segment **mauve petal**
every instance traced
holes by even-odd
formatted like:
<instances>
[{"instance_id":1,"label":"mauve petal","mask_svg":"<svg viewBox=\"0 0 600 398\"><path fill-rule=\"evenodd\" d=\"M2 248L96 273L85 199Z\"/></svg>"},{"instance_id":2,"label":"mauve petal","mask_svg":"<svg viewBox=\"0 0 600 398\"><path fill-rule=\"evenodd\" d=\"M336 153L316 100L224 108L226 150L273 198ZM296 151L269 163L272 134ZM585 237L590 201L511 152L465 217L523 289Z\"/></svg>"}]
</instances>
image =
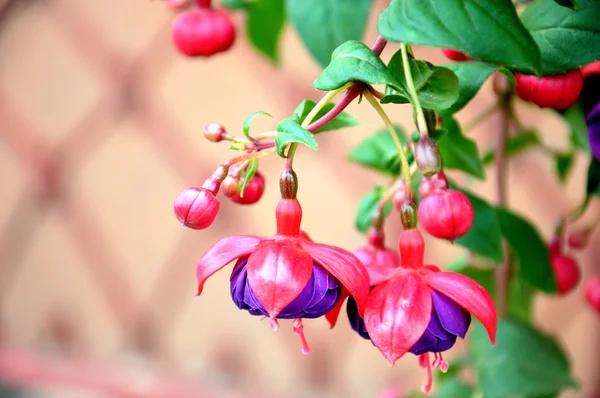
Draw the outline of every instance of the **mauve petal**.
<instances>
[{"instance_id":1,"label":"mauve petal","mask_svg":"<svg viewBox=\"0 0 600 398\"><path fill-rule=\"evenodd\" d=\"M353 297L349 297L346 308L349 321L351 328L360 335L364 339L370 340L370 337L366 328L363 318L358 314L358 310L356 302Z\"/></svg>"},{"instance_id":2,"label":"mauve petal","mask_svg":"<svg viewBox=\"0 0 600 398\"><path fill-rule=\"evenodd\" d=\"M419 355L423 354L427 352L433 352L437 347L438 339L428 330L426 330L416 343L413 345L409 351L410 352L415 355Z\"/></svg>"},{"instance_id":3,"label":"mauve petal","mask_svg":"<svg viewBox=\"0 0 600 398\"><path fill-rule=\"evenodd\" d=\"M457 338L457 336L453 336L449 339L443 340L442 339L438 339L436 343L435 348L432 352L443 352L448 350L454 346L456 342Z\"/></svg>"},{"instance_id":4,"label":"mauve petal","mask_svg":"<svg viewBox=\"0 0 600 398\"><path fill-rule=\"evenodd\" d=\"M470 314L464 309L452 300L444 295L434 290L432 291L433 305L434 307L440 322L444 329L450 333L464 339L470 325L471 319Z\"/></svg>"},{"instance_id":5,"label":"mauve petal","mask_svg":"<svg viewBox=\"0 0 600 398\"><path fill-rule=\"evenodd\" d=\"M231 288L231 295L232 299L238 308L244 307L244 300L246 281L246 274L245 267L247 262L247 258L239 259L236 264L230 278Z\"/></svg>"},{"instance_id":6,"label":"mauve petal","mask_svg":"<svg viewBox=\"0 0 600 398\"><path fill-rule=\"evenodd\" d=\"M598 102L587 116L586 121L588 132L589 141L592 152L597 159L600 160L600 102Z\"/></svg>"},{"instance_id":7,"label":"mauve petal","mask_svg":"<svg viewBox=\"0 0 600 398\"><path fill-rule=\"evenodd\" d=\"M427 330L433 334L437 339L451 339L454 335L448 332L442 325L438 316L437 311L435 307L435 301L432 302L433 305L431 317L428 325Z\"/></svg>"},{"instance_id":8,"label":"mauve petal","mask_svg":"<svg viewBox=\"0 0 600 398\"><path fill-rule=\"evenodd\" d=\"M249 256L247 265L248 279L249 285L257 298L271 318L275 318L289 304L298 297L307 284L313 272L313 261L310 254L299 246L288 240L265 242L254 252Z\"/></svg>"},{"instance_id":9,"label":"mauve petal","mask_svg":"<svg viewBox=\"0 0 600 398\"><path fill-rule=\"evenodd\" d=\"M200 259L196 268L196 273L198 285L198 290L197 295L201 294L206 279L232 261L239 258L244 257L255 251L262 239L261 237L241 235L239 236L231 236L223 239L216 243L208 249Z\"/></svg>"},{"instance_id":10,"label":"mauve petal","mask_svg":"<svg viewBox=\"0 0 600 398\"><path fill-rule=\"evenodd\" d=\"M287 306L281 311L278 317L282 318L286 318L290 319L302 317L304 308L311 304L318 289L315 276L315 271L313 266L313 272L308 282L304 288L296 298Z\"/></svg>"}]
</instances>

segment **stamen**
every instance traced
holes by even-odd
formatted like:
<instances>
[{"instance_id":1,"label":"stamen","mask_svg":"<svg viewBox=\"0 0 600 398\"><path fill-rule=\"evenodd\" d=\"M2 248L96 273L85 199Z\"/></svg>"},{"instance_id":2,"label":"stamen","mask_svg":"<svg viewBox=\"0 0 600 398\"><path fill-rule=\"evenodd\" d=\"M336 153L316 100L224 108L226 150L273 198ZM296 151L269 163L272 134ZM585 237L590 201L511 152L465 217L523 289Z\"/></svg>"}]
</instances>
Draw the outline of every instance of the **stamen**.
<instances>
[{"instance_id":1,"label":"stamen","mask_svg":"<svg viewBox=\"0 0 600 398\"><path fill-rule=\"evenodd\" d=\"M419 363L424 363L427 370L427 383L420 389L425 393L429 393L431 389L433 380L432 373L431 364L429 356L429 353L424 353L426 354L422 354L419 358Z\"/></svg>"},{"instance_id":2,"label":"stamen","mask_svg":"<svg viewBox=\"0 0 600 398\"><path fill-rule=\"evenodd\" d=\"M293 328L293 332L300 337L302 345L302 350L301 350L304 355L309 354L310 350L310 348L305 337L303 329L304 329L302 322L302 319L295 319L294 321Z\"/></svg>"},{"instance_id":3,"label":"stamen","mask_svg":"<svg viewBox=\"0 0 600 398\"><path fill-rule=\"evenodd\" d=\"M438 353L434 353L434 360L432 364L433 369L434 368L438 368L440 364L441 360L440 358L440 354Z\"/></svg>"},{"instance_id":4,"label":"stamen","mask_svg":"<svg viewBox=\"0 0 600 398\"><path fill-rule=\"evenodd\" d=\"M442 353L439 353L439 357L440 361L438 367L443 373L446 373L448 370L449 366L448 362L443 359Z\"/></svg>"},{"instance_id":5,"label":"stamen","mask_svg":"<svg viewBox=\"0 0 600 398\"><path fill-rule=\"evenodd\" d=\"M279 330L279 324L276 318L271 318L270 322L270 326L273 331L276 332Z\"/></svg>"}]
</instances>

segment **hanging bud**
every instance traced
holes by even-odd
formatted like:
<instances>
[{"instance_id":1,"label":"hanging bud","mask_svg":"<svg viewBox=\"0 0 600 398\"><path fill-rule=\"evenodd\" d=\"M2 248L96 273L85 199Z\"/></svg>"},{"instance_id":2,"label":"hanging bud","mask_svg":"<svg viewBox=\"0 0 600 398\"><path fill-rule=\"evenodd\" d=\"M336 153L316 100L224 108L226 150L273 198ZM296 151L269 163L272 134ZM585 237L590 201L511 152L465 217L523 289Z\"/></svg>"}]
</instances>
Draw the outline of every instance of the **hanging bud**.
<instances>
[{"instance_id":1,"label":"hanging bud","mask_svg":"<svg viewBox=\"0 0 600 398\"><path fill-rule=\"evenodd\" d=\"M423 177L420 183L419 189L419 193L422 199L424 199L432 193L437 191L446 190L448 189L448 182L446 177L443 171L440 172L430 177Z\"/></svg>"},{"instance_id":2,"label":"hanging bud","mask_svg":"<svg viewBox=\"0 0 600 398\"><path fill-rule=\"evenodd\" d=\"M232 175L228 175L224 180L222 184L222 188L223 194L227 197L232 198L239 194L240 192L241 183L240 179L236 176Z\"/></svg>"},{"instance_id":3,"label":"hanging bud","mask_svg":"<svg viewBox=\"0 0 600 398\"><path fill-rule=\"evenodd\" d=\"M414 146L414 154L416 163L419 169L424 176L429 177L439 172L442 166L442 162L437 143L432 140L427 136L422 136Z\"/></svg>"},{"instance_id":4,"label":"hanging bud","mask_svg":"<svg viewBox=\"0 0 600 398\"><path fill-rule=\"evenodd\" d=\"M418 211L418 215L419 221L426 231L435 237L452 241L466 234L469 230L474 220L474 211L471 203L467 197L461 192L453 190L435 191L421 201Z\"/></svg>"},{"instance_id":5,"label":"hanging bud","mask_svg":"<svg viewBox=\"0 0 600 398\"><path fill-rule=\"evenodd\" d=\"M179 194L175 200L174 207L175 214L178 220L185 226L189 228L199 230L207 228L214 222L220 207L220 203L211 190L204 188L189 187L185 189Z\"/></svg>"},{"instance_id":6,"label":"hanging bud","mask_svg":"<svg viewBox=\"0 0 600 398\"><path fill-rule=\"evenodd\" d=\"M559 295L564 295L572 291L580 281L581 275L580 269L577 263L572 257L561 255L551 255L551 264Z\"/></svg>"},{"instance_id":7,"label":"hanging bud","mask_svg":"<svg viewBox=\"0 0 600 398\"><path fill-rule=\"evenodd\" d=\"M253 204L259 201L263 194L265 189L265 180L263 176L258 171L248 182L243 192L243 196L242 197L241 187L242 186L238 185L238 193L230 197L232 201L241 204L248 205ZM227 177L224 183L227 181Z\"/></svg>"},{"instance_id":8,"label":"hanging bud","mask_svg":"<svg viewBox=\"0 0 600 398\"><path fill-rule=\"evenodd\" d=\"M297 192L298 188L298 179L296 173L291 169L285 168L280 177L280 189L281 195L283 199L296 199Z\"/></svg>"},{"instance_id":9,"label":"hanging bud","mask_svg":"<svg viewBox=\"0 0 600 398\"><path fill-rule=\"evenodd\" d=\"M577 249L584 249L588 244L591 233L594 230L591 228L585 228L587 229L574 230L569 233L568 238L568 244L570 248Z\"/></svg>"},{"instance_id":10,"label":"hanging bud","mask_svg":"<svg viewBox=\"0 0 600 398\"><path fill-rule=\"evenodd\" d=\"M211 123L205 127L204 132L204 136L208 141L215 142L219 142L223 140L228 134L225 129L221 124L215 123Z\"/></svg>"},{"instance_id":11,"label":"hanging bud","mask_svg":"<svg viewBox=\"0 0 600 398\"><path fill-rule=\"evenodd\" d=\"M584 294L585 298L590 305L600 314L600 275L597 275L588 279L585 285Z\"/></svg>"},{"instance_id":12,"label":"hanging bud","mask_svg":"<svg viewBox=\"0 0 600 398\"><path fill-rule=\"evenodd\" d=\"M401 220L403 228L407 230L416 228L417 224L417 207L415 203L411 200L406 199L401 205L400 210Z\"/></svg>"}]
</instances>

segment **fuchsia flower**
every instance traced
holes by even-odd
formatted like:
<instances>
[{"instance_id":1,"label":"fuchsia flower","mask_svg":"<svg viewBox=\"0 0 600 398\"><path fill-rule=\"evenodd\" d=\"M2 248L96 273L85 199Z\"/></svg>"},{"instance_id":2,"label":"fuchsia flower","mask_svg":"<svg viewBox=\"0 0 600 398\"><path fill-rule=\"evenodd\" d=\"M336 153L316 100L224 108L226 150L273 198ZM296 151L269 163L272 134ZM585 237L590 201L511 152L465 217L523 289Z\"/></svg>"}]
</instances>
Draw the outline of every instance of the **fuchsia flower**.
<instances>
[{"instance_id":1,"label":"fuchsia flower","mask_svg":"<svg viewBox=\"0 0 600 398\"><path fill-rule=\"evenodd\" d=\"M491 341L495 343L497 321L496 310L492 299L484 288L469 278L461 274L441 271L438 267L431 265L424 265L424 243L421 233L416 229L408 229L401 233L399 243L401 266L397 268L391 268L386 276L372 289L367 302L364 318L350 307L349 300L348 311L351 325L362 337L370 339L392 365L408 352L418 355L421 366L427 368L428 380L422 391L429 392L432 382L430 352L434 353L433 366L445 372L449 366L440 353L449 349L455 344L457 337L464 338L470 324L470 313L480 320L486 329Z\"/></svg>"},{"instance_id":2,"label":"fuchsia flower","mask_svg":"<svg viewBox=\"0 0 600 398\"><path fill-rule=\"evenodd\" d=\"M282 198L276 209L277 232L272 238L247 235L231 236L220 241L207 250L198 263L196 272L198 283L198 296L202 291L206 279L232 261L237 260L231 279L231 296L237 307L248 311L253 315L264 315L270 317L273 330L279 329L277 319L294 319L294 332L301 337L304 353L308 353L309 349L303 334L302 318L316 318L324 315L337 305L343 289L355 298L359 313L363 315L369 291L369 279L365 267L353 254L337 247L312 242L300 229L302 210L296 198L297 184L295 173L284 170L281 181Z\"/></svg>"}]
</instances>

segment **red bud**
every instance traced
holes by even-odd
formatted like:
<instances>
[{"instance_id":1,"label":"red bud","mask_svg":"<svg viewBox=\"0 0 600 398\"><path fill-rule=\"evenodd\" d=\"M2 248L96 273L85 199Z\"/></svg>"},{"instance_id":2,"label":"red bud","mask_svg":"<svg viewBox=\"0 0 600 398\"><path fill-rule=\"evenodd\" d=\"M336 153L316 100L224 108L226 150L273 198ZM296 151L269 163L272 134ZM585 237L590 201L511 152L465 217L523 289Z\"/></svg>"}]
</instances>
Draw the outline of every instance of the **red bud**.
<instances>
[{"instance_id":1,"label":"red bud","mask_svg":"<svg viewBox=\"0 0 600 398\"><path fill-rule=\"evenodd\" d=\"M214 221L219 210L220 204L218 200L210 190L203 188L190 187L183 190L177 197L174 204L174 209L176 217L183 225L192 229L201 230L209 227Z\"/></svg>"},{"instance_id":2,"label":"red bud","mask_svg":"<svg viewBox=\"0 0 600 398\"><path fill-rule=\"evenodd\" d=\"M600 314L600 275L597 275L588 279L585 284L584 293L585 298L592 307Z\"/></svg>"},{"instance_id":3,"label":"red bud","mask_svg":"<svg viewBox=\"0 0 600 398\"><path fill-rule=\"evenodd\" d=\"M246 205L253 204L259 201L262 196L264 192L265 186L265 180L263 176L258 171L250 180L247 184L245 188L242 196L240 196L241 193L239 188L237 194L231 196L230 199L237 203ZM227 177L224 183L227 181ZM224 185L222 189L225 189Z\"/></svg>"},{"instance_id":4,"label":"red bud","mask_svg":"<svg viewBox=\"0 0 600 398\"><path fill-rule=\"evenodd\" d=\"M589 239L592 229L588 228L589 229L585 229L575 230L571 231L568 236L568 244L570 248L577 249L584 249L588 245Z\"/></svg>"},{"instance_id":5,"label":"red bud","mask_svg":"<svg viewBox=\"0 0 600 398\"><path fill-rule=\"evenodd\" d=\"M448 189L448 183L445 175L442 171L430 177L423 177L420 183L419 189L419 193L422 199L424 199L432 193L436 191Z\"/></svg>"},{"instance_id":6,"label":"red bud","mask_svg":"<svg viewBox=\"0 0 600 398\"><path fill-rule=\"evenodd\" d=\"M211 123L205 127L204 131L204 135L207 140L213 142L219 142L223 140L227 135L225 127L220 124L216 123Z\"/></svg>"},{"instance_id":7,"label":"red bud","mask_svg":"<svg viewBox=\"0 0 600 398\"><path fill-rule=\"evenodd\" d=\"M469 230L474 220L474 211L471 203L467 197L461 192L453 190L447 190L443 191L437 191L431 194L421 201L418 210L418 217L421 224L426 231L435 237L452 241L466 234Z\"/></svg>"},{"instance_id":8,"label":"red bud","mask_svg":"<svg viewBox=\"0 0 600 398\"><path fill-rule=\"evenodd\" d=\"M224 180L221 186L224 195L230 198L232 198L239 194L240 190L241 183L240 178L232 175L228 175Z\"/></svg>"},{"instance_id":9,"label":"red bud","mask_svg":"<svg viewBox=\"0 0 600 398\"><path fill-rule=\"evenodd\" d=\"M515 91L520 98L526 101L531 102L541 107L547 107L555 109L566 109L573 105L579 97L583 86L583 78L580 69L575 69L564 74L544 76L540 79L536 76L519 73L515 73L517 84Z\"/></svg>"},{"instance_id":10,"label":"red bud","mask_svg":"<svg viewBox=\"0 0 600 398\"><path fill-rule=\"evenodd\" d=\"M581 70L583 78L584 79L592 75L599 74L600 74L600 61L596 61L591 63L584 66Z\"/></svg>"},{"instance_id":11,"label":"red bud","mask_svg":"<svg viewBox=\"0 0 600 398\"><path fill-rule=\"evenodd\" d=\"M218 53L227 51L233 44L235 39L236 33L235 28L230 16L225 9L194 9L180 14L175 20L172 27L172 38L176 47L182 54L193 57L198 56L211 56Z\"/></svg>"},{"instance_id":12,"label":"red bud","mask_svg":"<svg viewBox=\"0 0 600 398\"><path fill-rule=\"evenodd\" d=\"M445 48L441 50L447 58L454 61L467 61L472 59L472 58L465 54L459 51L451 49Z\"/></svg>"},{"instance_id":13,"label":"red bud","mask_svg":"<svg viewBox=\"0 0 600 398\"><path fill-rule=\"evenodd\" d=\"M579 282L581 277L580 269L576 261L572 257L560 255L551 256L551 263L559 294L564 295L573 290Z\"/></svg>"}]
</instances>

